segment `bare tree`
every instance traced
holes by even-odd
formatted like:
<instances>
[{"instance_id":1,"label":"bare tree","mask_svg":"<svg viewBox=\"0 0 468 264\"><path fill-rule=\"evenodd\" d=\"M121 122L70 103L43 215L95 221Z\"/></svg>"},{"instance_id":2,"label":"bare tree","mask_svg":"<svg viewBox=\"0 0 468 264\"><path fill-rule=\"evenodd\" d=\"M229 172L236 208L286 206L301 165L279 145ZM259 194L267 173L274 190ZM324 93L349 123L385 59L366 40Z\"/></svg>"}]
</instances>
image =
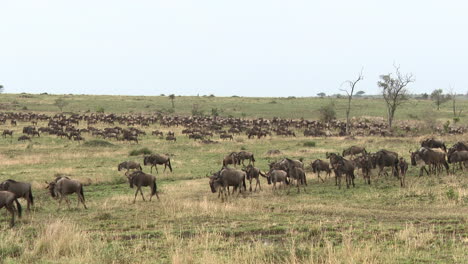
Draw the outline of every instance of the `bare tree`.
<instances>
[{"instance_id":1,"label":"bare tree","mask_svg":"<svg viewBox=\"0 0 468 264\"><path fill-rule=\"evenodd\" d=\"M172 104L172 108L175 108L174 102L175 96L176 95L173 94L169 95L169 99L170 99Z\"/></svg>"},{"instance_id":2,"label":"bare tree","mask_svg":"<svg viewBox=\"0 0 468 264\"><path fill-rule=\"evenodd\" d=\"M345 81L345 82L341 85L346 84L350 87L347 89L339 89L342 91L346 92L348 100L348 105L346 111L346 134L349 134L350 130L350 119L349 119L351 108L351 103L353 96L355 87L358 82L364 79L363 74L363 69L361 69L361 71L358 76L354 81L350 80Z\"/></svg>"},{"instance_id":3,"label":"bare tree","mask_svg":"<svg viewBox=\"0 0 468 264\"><path fill-rule=\"evenodd\" d=\"M408 99L407 96L408 93L407 86L411 83L415 81L412 74L405 74L405 75L400 72L399 66L394 65L395 69L395 73L393 78L392 73L380 76L380 80L377 84L382 90L382 95L386 103L387 111L388 125L391 130L393 122L395 113L397 109L404 101Z\"/></svg>"},{"instance_id":4,"label":"bare tree","mask_svg":"<svg viewBox=\"0 0 468 264\"><path fill-rule=\"evenodd\" d=\"M462 113L463 109L460 109L458 113L458 115L457 116L456 101L456 96L457 98L456 92L454 92L452 87L451 86L449 96L452 101L452 103L453 113L454 117L460 117L461 113Z\"/></svg>"}]
</instances>

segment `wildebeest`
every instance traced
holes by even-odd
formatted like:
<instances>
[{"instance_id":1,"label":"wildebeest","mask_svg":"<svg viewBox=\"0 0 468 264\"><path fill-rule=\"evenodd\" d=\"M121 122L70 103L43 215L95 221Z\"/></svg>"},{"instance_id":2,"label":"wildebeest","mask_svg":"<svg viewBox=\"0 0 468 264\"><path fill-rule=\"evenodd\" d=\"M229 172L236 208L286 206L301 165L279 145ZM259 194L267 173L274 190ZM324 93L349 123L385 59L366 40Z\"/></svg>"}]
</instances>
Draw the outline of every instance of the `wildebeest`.
<instances>
[{"instance_id":1,"label":"wildebeest","mask_svg":"<svg viewBox=\"0 0 468 264\"><path fill-rule=\"evenodd\" d=\"M18 182L14 180L10 179L9 179L1 183L0 184L0 191L9 191L15 194L16 199L20 198L24 198L27 202L27 210L30 210L30 206L35 204L34 203L34 199L32 194L31 185L30 183Z\"/></svg>"},{"instance_id":2,"label":"wildebeest","mask_svg":"<svg viewBox=\"0 0 468 264\"><path fill-rule=\"evenodd\" d=\"M468 151L462 150L464 151L456 151L450 152L449 150L448 162L451 163L457 163L458 161L461 170L463 171L463 168L462 163L466 166L468 166ZM453 171L454 173L455 164L453 166Z\"/></svg>"},{"instance_id":3,"label":"wildebeest","mask_svg":"<svg viewBox=\"0 0 468 264\"><path fill-rule=\"evenodd\" d=\"M27 136L23 135L19 137L18 140L19 141L27 141L25 140L31 141L31 138Z\"/></svg>"},{"instance_id":4,"label":"wildebeest","mask_svg":"<svg viewBox=\"0 0 468 264\"><path fill-rule=\"evenodd\" d=\"M63 199L65 199L69 209L70 207L70 202L66 196L70 194L76 193L78 197L78 201L77 205L78 207L80 202L82 203L85 209L87 209L85 202L85 199L83 190L83 186L80 182L71 179L67 177L58 177L53 181L49 183L45 182L48 184L47 189L49 189L50 195L54 198L59 198L59 207Z\"/></svg>"},{"instance_id":5,"label":"wildebeest","mask_svg":"<svg viewBox=\"0 0 468 264\"><path fill-rule=\"evenodd\" d=\"M14 201L16 204L16 208L18 213L18 217L21 217L22 212L22 208L16 197L14 193L7 191L0 191L0 209L4 207L9 211L12 216L12 217L10 221L10 226L13 227L15 223L15 207L13 203Z\"/></svg>"},{"instance_id":6,"label":"wildebeest","mask_svg":"<svg viewBox=\"0 0 468 264\"><path fill-rule=\"evenodd\" d=\"M346 159L339 155L335 153L326 153L326 157L330 159L330 163L334 171L335 175L335 181L337 186L338 184L339 189L341 189L341 177L344 173L345 174L347 187L348 189L351 184L355 187L354 180L355 177L354 172L354 165L352 161Z\"/></svg>"},{"instance_id":7,"label":"wildebeest","mask_svg":"<svg viewBox=\"0 0 468 264\"><path fill-rule=\"evenodd\" d=\"M318 179L322 180L323 183L325 181L320 177L320 173L321 171L325 171L326 172L328 177L330 176L331 171L330 167L329 162L319 159L318 159L311 163L311 165L313 173L317 173Z\"/></svg>"},{"instance_id":8,"label":"wildebeest","mask_svg":"<svg viewBox=\"0 0 468 264\"><path fill-rule=\"evenodd\" d=\"M271 169L270 170L266 175L268 183L269 184L273 184L273 190L277 189L276 188L276 183L279 182L283 184L281 185L289 184L289 182L287 178L287 172L283 170L279 170Z\"/></svg>"},{"instance_id":9,"label":"wildebeest","mask_svg":"<svg viewBox=\"0 0 468 264\"><path fill-rule=\"evenodd\" d=\"M447 150L445 143L443 141L434 139L435 138L429 138L431 139L426 139L421 142L421 147L430 148L439 148L446 152Z\"/></svg>"},{"instance_id":10,"label":"wildebeest","mask_svg":"<svg viewBox=\"0 0 468 264\"><path fill-rule=\"evenodd\" d=\"M256 191L258 184L258 186L261 191L260 178L259 180L260 175L265 176L259 169L250 164L248 166L243 169L242 170L246 172L246 176L248 181L249 179L250 186L249 190L252 191L252 180L255 179L256 181L255 187L254 191Z\"/></svg>"},{"instance_id":11,"label":"wildebeest","mask_svg":"<svg viewBox=\"0 0 468 264\"><path fill-rule=\"evenodd\" d=\"M400 157L399 161L400 177L400 185L401 187L405 187L405 181L406 173L408 169L408 164L404 158Z\"/></svg>"},{"instance_id":12,"label":"wildebeest","mask_svg":"<svg viewBox=\"0 0 468 264\"><path fill-rule=\"evenodd\" d=\"M160 154L152 154L152 155L144 157L144 166L151 165L151 171L152 173L152 168L155 167L157 174L158 172L157 165L164 165L164 169L163 172L165 172L166 168L169 167L169 168L172 173L172 168L170 159L168 156Z\"/></svg>"},{"instance_id":13,"label":"wildebeest","mask_svg":"<svg viewBox=\"0 0 468 264\"><path fill-rule=\"evenodd\" d=\"M352 146L348 148L344 150L343 149L342 155L343 157L351 155L352 156L359 154L365 154L367 153L365 148L363 147L356 146Z\"/></svg>"},{"instance_id":14,"label":"wildebeest","mask_svg":"<svg viewBox=\"0 0 468 264\"><path fill-rule=\"evenodd\" d=\"M165 140L168 141L172 141L176 142L176 137L174 136L169 135L167 136L166 136Z\"/></svg>"},{"instance_id":15,"label":"wildebeest","mask_svg":"<svg viewBox=\"0 0 468 264\"><path fill-rule=\"evenodd\" d=\"M399 160L398 153L394 152L383 149L378 151L375 154L375 163L379 168L378 176L379 175L380 176L384 173L388 175L384 170L385 167L391 167L392 169L392 173L395 177L399 177L398 162Z\"/></svg>"},{"instance_id":16,"label":"wildebeest","mask_svg":"<svg viewBox=\"0 0 468 264\"><path fill-rule=\"evenodd\" d=\"M300 191L299 185L303 185L304 190L305 192L305 186L307 186L306 175L304 169L299 167L290 167L287 173L290 179L296 181L297 192L299 193ZM293 184L291 182L290 187L288 190L288 195L291 189Z\"/></svg>"},{"instance_id":17,"label":"wildebeest","mask_svg":"<svg viewBox=\"0 0 468 264\"><path fill-rule=\"evenodd\" d=\"M152 135L158 135L162 137L163 136L163 132L158 130L154 130L153 132L152 130Z\"/></svg>"},{"instance_id":18,"label":"wildebeest","mask_svg":"<svg viewBox=\"0 0 468 264\"><path fill-rule=\"evenodd\" d=\"M307 186L307 181L302 161L289 159L290 158L284 158L284 159L278 162L270 164L270 169L276 169L283 170L287 172L287 176L292 180L296 180L296 185L299 193L299 190L300 192L299 185L305 185L304 188L305 191L305 186Z\"/></svg>"},{"instance_id":19,"label":"wildebeest","mask_svg":"<svg viewBox=\"0 0 468 264\"><path fill-rule=\"evenodd\" d=\"M254 164L255 162L254 154L251 152L242 151L237 153L238 164L242 163L243 166L244 164L244 160L247 159L249 160L249 164Z\"/></svg>"},{"instance_id":20,"label":"wildebeest","mask_svg":"<svg viewBox=\"0 0 468 264\"><path fill-rule=\"evenodd\" d=\"M125 161L119 164L118 165L118 171L122 171L120 170L124 169L128 170L126 172L126 175L131 169L138 170L142 171L142 168L140 164L136 162L132 161Z\"/></svg>"},{"instance_id":21,"label":"wildebeest","mask_svg":"<svg viewBox=\"0 0 468 264\"><path fill-rule=\"evenodd\" d=\"M4 130L2 133L2 135L5 139L6 137L6 135L10 135L12 138L13 132L12 130Z\"/></svg>"},{"instance_id":22,"label":"wildebeest","mask_svg":"<svg viewBox=\"0 0 468 264\"><path fill-rule=\"evenodd\" d=\"M233 140L233 136L230 134L220 134L220 139L228 139Z\"/></svg>"},{"instance_id":23,"label":"wildebeest","mask_svg":"<svg viewBox=\"0 0 468 264\"><path fill-rule=\"evenodd\" d=\"M375 168L373 160L373 155L371 154L364 154L366 155L359 156L355 159L352 161L355 163L356 167L361 169L364 180L366 182L371 185L371 170Z\"/></svg>"},{"instance_id":24,"label":"wildebeest","mask_svg":"<svg viewBox=\"0 0 468 264\"><path fill-rule=\"evenodd\" d=\"M240 163L236 152L232 152L224 158L222 162L222 166L225 167L230 164L233 164L235 166Z\"/></svg>"},{"instance_id":25,"label":"wildebeest","mask_svg":"<svg viewBox=\"0 0 468 264\"><path fill-rule=\"evenodd\" d=\"M151 189L150 202L151 200L153 195L157 195L156 196L159 201L159 195L158 197L157 190L156 177L150 174L147 174L141 171L134 171L134 172L127 176L130 186L130 188L133 188L133 186L137 186L137 189L135 193L134 200L133 202L135 203L138 192L141 194L143 201L145 201L145 199L141 189L141 187L145 186L149 186Z\"/></svg>"},{"instance_id":26,"label":"wildebeest","mask_svg":"<svg viewBox=\"0 0 468 264\"><path fill-rule=\"evenodd\" d=\"M227 189L230 185L234 187L234 191L238 188L238 196L242 192L242 188L246 189L246 185L245 180L246 176L246 172L232 168L223 167L221 170L210 176L210 182L209 182L212 193L219 192L218 198L220 195L223 200L228 197Z\"/></svg>"},{"instance_id":27,"label":"wildebeest","mask_svg":"<svg viewBox=\"0 0 468 264\"><path fill-rule=\"evenodd\" d=\"M427 164L432 165L434 170L435 169L436 173L440 173L439 172L438 168L440 168L440 166L444 166L447 172L448 175L449 171L449 166L446 160L446 156L445 152L439 151L430 148L424 147L422 147L415 153L420 156L423 161Z\"/></svg>"},{"instance_id":28,"label":"wildebeest","mask_svg":"<svg viewBox=\"0 0 468 264\"><path fill-rule=\"evenodd\" d=\"M427 168L426 169L426 165L430 166L430 164L426 164L424 160L420 157L418 151L415 152L409 151L411 156L411 165L420 167L420 172L419 176L422 176L424 172L425 171L428 176L430 174Z\"/></svg>"}]
</instances>

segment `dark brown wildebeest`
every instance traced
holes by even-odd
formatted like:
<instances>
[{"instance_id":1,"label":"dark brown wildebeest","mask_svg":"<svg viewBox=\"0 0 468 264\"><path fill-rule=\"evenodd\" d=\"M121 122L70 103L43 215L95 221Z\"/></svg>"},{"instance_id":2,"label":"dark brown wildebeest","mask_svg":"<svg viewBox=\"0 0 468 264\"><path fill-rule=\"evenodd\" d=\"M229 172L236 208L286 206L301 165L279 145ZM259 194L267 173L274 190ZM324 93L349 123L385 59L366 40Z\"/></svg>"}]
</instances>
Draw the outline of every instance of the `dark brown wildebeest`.
<instances>
[{"instance_id":1,"label":"dark brown wildebeest","mask_svg":"<svg viewBox=\"0 0 468 264\"><path fill-rule=\"evenodd\" d=\"M282 186L288 184L289 184L289 182L287 178L287 172L283 170L279 170L271 169L270 170L266 175L268 183L268 184L272 184L273 182L273 190L276 190L276 184L277 182L282 183Z\"/></svg>"},{"instance_id":2,"label":"dark brown wildebeest","mask_svg":"<svg viewBox=\"0 0 468 264\"><path fill-rule=\"evenodd\" d=\"M154 130L153 132L152 130L152 135L158 135L162 137L163 136L163 132L158 130Z\"/></svg>"},{"instance_id":3,"label":"dark brown wildebeest","mask_svg":"<svg viewBox=\"0 0 468 264\"><path fill-rule=\"evenodd\" d=\"M247 159L249 160L249 166L252 162L253 166L255 162L254 154L251 152L242 151L237 153L238 162L239 166L241 163L245 166L244 164L244 160Z\"/></svg>"},{"instance_id":4,"label":"dark brown wildebeest","mask_svg":"<svg viewBox=\"0 0 468 264\"><path fill-rule=\"evenodd\" d=\"M29 212L31 204L32 205L34 205L34 199L32 194L31 185L30 183L18 182L14 180L8 179L0 184L0 191L9 191L15 194L16 199L20 198L24 198L27 202L27 209Z\"/></svg>"},{"instance_id":5,"label":"dark brown wildebeest","mask_svg":"<svg viewBox=\"0 0 468 264\"><path fill-rule=\"evenodd\" d=\"M421 147L417 152L417 153L426 164L430 164L436 172L438 175L439 171L439 167L444 166L447 172L448 175L449 173L449 166L446 160L446 153L438 150L425 147Z\"/></svg>"},{"instance_id":6,"label":"dark brown wildebeest","mask_svg":"<svg viewBox=\"0 0 468 264\"><path fill-rule=\"evenodd\" d=\"M152 172L152 168L155 167L157 174L158 172L157 165L164 165L164 169L163 172L165 172L166 168L169 167L169 168L172 173L172 168L171 164L170 159L168 156L160 154L152 154L152 155L144 157L144 166L151 165L151 174Z\"/></svg>"},{"instance_id":7,"label":"dark brown wildebeest","mask_svg":"<svg viewBox=\"0 0 468 264\"><path fill-rule=\"evenodd\" d=\"M139 144L138 137L134 135L126 134L125 134L123 138L124 141L129 141L129 142L133 141L137 144Z\"/></svg>"},{"instance_id":8,"label":"dark brown wildebeest","mask_svg":"<svg viewBox=\"0 0 468 264\"><path fill-rule=\"evenodd\" d=\"M400 177L400 185L401 187L405 187L405 181L406 173L408 169L408 164L404 158L400 157L399 161Z\"/></svg>"},{"instance_id":9,"label":"dark brown wildebeest","mask_svg":"<svg viewBox=\"0 0 468 264\"><path fill-rule=\"evenodd\" d=\"M260 169L254 167L253 165L249 164L248 166L243 169L242 170L246 172L247 180L249 180L250 186L249 190L252 192L252 180L255 179L256 181L255 187L254 191L256 191L258 184L259 190L261 190L260 179L259 180L260 175L266 177L260 170Z\"/></svg>"},{"instance_id":10,"label":"dark brown wildebeest","mask_svg":"<svg viewBox=\"0 0 468 264\"><path fill-rule=\"evenodd\" d=\"M125 174L126 176L128 173L131 169L135 170L139 170L142 171L142 168L140 164L136 162L132 161L125 161L119 164L118 165L118 171L122 171L120 170L125 169L127 170Z\"/></svg>"},{"instance_id":11,"label":"dark brown wildebeest","mask_svg":"<svg viewBox=\"0 0 468 264\"><path fill-rule=\"evenodd\" d=\"M351 184L352 184L354 188L354 177L355 179L354 170L355 168L353 162L349 160L345 159L341 156L335 153L330 153L326 152L326 157L330 159L330 163L333 170L335 174L335 180L336 186L337 184L340 190L341 188L341 178L344 173L346 178L345 178L347 186L348 189Z\"/></svg>"},{"instance_id":12,"label":"dark brown wildebeest","mask_svg":"<svg viewBox=\"0 0 468 264\"><path fill-rule=\"evenodd\" d=\"M379 171L378 175L380 176L384 173L388 175L387 172L384 172L384 168L387 167L391 167L392 169L392 173L395 177L399 178L399 173L398 164L399 160L398 153L395 152L382 149L375 153L375 165L379 167Z\"/></svg>"},{"instance_id":13,"label":"dark brown wildebeest","mask_svg":"<svg viewBox=\"0 0 468 264\"><path fill-rule=\"evenodd\" d=\"M221 170L210 176L210 182L209 182L212 193L219 192L218 199L221 195L222 200L227 199L228 193L227 187L232 186L234 187L233 193L238 188L238 196L242 192L242 188L246 189L246 185L245 180L246 176L246 172L236 169L223 167Z\"/></svg>"},{"instance_id":14,"label":"dark brown wildebeest","mask_svg":"<svg viewBox=\"0 0 468 264\"><path fill-rule=\"evenodd\" d=\"M296 182L297 191L298 193L300 192L300 188L299 185L303 185L304 191L305 193L305 186L307 186L306 175L304 169L299 167L289 167L287 174L289 176L290 180L295 180ZM289 195L290 189L291 189L293 185L291 181L290 187L287 192Z\"/></svg>"},{"instance_id":15,"label":"dark brown wildebeest","mask_svg":"<svg viewBox=\"0 0 468 264\"><path fill-rule=\"evenodd\" d=\"M76 193L78 197L78 201L77 206L78 207L80 202L82 203L85 209L87 209L85 202L85 199L83 190L83 186L80 182L71 179L67 177L58 177L53 181L49 183L45 182L49 185L45 188L49 189L50 195L54 198L59 198L59 207L64 198L69 208L70 208L70 202L66 195Z\"/></svg>"},{"instance_id":16,"label":"dark brown wildebeest","mask_svg":"<svg viewBox=\"0 0 468 264\"><path fill-rule=\"evenodd\" d=\"M220 134L220 139L224 139L222 140L227 139L233 140L233 136L230 134Z\"/></svg>"},{"instance_id":17,"label":"dark brown wildebeest","mask_svg":"<svg viewBox=\"0 0 468 264\"><path fill-rule=\"evenodd\" d=\"M27 136L23 135L19 137L18 140L19 141L27 141L25 140L31 141L31 138Z\"/></svg>"},{"instance_id":18,"label":"dark brown wildebeest","mask_svg":"<svg viewBox=\"0 0 468 264\"><path fill-rule=\"evenodd\" d=\"M363 175L364 181L368 183L369 184L371 184L371 170L375 168L374 165L374 163L372 161L372 155L370 154L364 154L366 155L359 156L355 159L352 161L355 163L356 167L361 169Z\"/></svg>"},{"instance_id":19,"label":"dark brown wildebeest","mask_svg":"<svg viewBox=\"0 0 468 264\"><path fill-rule=\"evenodd\" d=\"M430 166L430 164L426 164L424 160L419 156L419 152L418 151L414 152L410 151L409 152L411 155L411 165L420 167L420 172L419 177L423 176L424 170L428 176L430 174L427 168L426 169L426 165Z\"/></svg>"},{"instance_id":20,"label":"dark brown wildebeest","mask_svg":"<svg viewBox=\"0 0 468 264\"><path fill-rule=\"evenodd\" d=\"M165 140L167 141L171 141L176 142L176 137L174 136L168 136L170 135L166 136Z\"/></svg>"},{"instance_id":21,"label":"dark brown wildebeest","mask_svg":"<svg viewBox=\"0 0 468 264\"><path fill-rule=\"evenodd\" d=\"M233 164L235 166L240 163L236 152L232 152L224 158L222 162L222 166L225 167L230 164Z\"/></svg>"},{"instance_id":22,"label":"dark brown wildebeest","mask_svg":"<svg viewBox=\"0 0 468 264\"><path fill-rule=\"evenodd\" d=\"M313 173L317 173L318 179L319 179L323 182L325 181L320 177L320 173L321 171L325 171L326 172L328 177L330 176L331 171L330 167L329 162L321 160L322 159L318 159L311 163L311 165Z\"/></svg>"},{"instance_id":23,"label":"dark brown wildebeest","mask_svg":"<svg viewBox=\"0 0 468 264\"><path fill-rule=\"evenodd\" d=\"M365 148L363 147L356 146L352 146L347 149L343 150L342 155L343 157L351 155L352 156L359 154L365 154L367 153Z\"/></svg>"},{"instance_id":24,"label":"dark brown wildebeest","mask_svg":"<svg viewBox=\"0 0 468 264\"><path fill-rule=\"evenodd\" d=\"M139 171L134 171L134 172L127 176L130 186L130 188L133 188L133 186L137 186L137 190L136 190L133 203L135 203L138 192L141 194L143 201L145 201L145 199L141 189L141 187L145 186L149 186L151 189L150 202L151 200L153 195L157 195L156 196L159 201L159 195L158 197L157 190L156 177L152 175L144 173L145 172Z\"/></svg>"},{"instance_id":25,"label":"dark brown wildebeest","mask_svg":"<svg viewBox=\"0 0 468 264\"><path fill-rule=\"evenodd\" d=\"M449 149L448 163L456 163L458 162L461 170L463 171L463 168L462 163L466 166L464 167L468 167L468 151L462 150L464 151L450 151ZM456 166L455 167L455 164L453 166L453 173Z\"/></svg>"},{"instance_id":26,"label":"dark brown wildebeest","mask_svg":"<svg viewBox=\"0 0 468 264\"><path fill-rule=\"evenodd\" d=\"M426 139L421 142L421 147L430 148L439 148L446 152L447 150L445 143L443 141L434 139L435 138L429 138L431 139Z\"/></svg>"},{"instance_id":27,"label":"dark brown wildebeest","mask_svg":"<svg viewBox=\"0 0 468 264\"><path fill-rule=\"evenodd\" d=\"M16 120L11 120L10 124L12 125L10 126L17 126L17 124Z\"/></svg>"},{"instance_id":28,"label":"dark brown wildebeest","mask_svg":"<svg viewBox=\"0 0 468 264\"><path fill-rule=\"evenodd\" d=\"M6 135L10 135L12 138L13 132L12 130L4 130L2 134L3 137L6 138Z\"/></svg>"},{"instance_id":29,"label":"dark brown wildebeest","mask_svg":"<svg viewBox=\"0 0 468 264\"><path fill-rule=\"evenodd\" d=\"M22 208L20 204L16 198L14 193L7 191L0 191L0 209L4 207L9 211L12 216L12 217L10 221L10 226L13 227L15 223L15 212L17 208L18 216L19 217L21 217L22 212ZM16 209L13 203L14 201L16 204Z\"/></svg>"}]
</instances>

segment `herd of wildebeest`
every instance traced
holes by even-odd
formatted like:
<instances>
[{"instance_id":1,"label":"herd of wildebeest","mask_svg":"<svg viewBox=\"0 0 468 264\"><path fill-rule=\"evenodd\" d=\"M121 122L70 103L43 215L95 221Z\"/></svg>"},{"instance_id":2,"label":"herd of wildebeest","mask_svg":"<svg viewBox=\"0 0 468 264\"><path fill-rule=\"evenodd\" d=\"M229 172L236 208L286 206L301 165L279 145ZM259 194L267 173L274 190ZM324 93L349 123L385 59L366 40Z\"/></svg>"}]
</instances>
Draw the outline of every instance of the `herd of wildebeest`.
<instances>
[{"instance_id":1,"label":"herd of wildebeest","mask_svg":"<svg viewBox=\"0 0 468 264\"><path fill-rule=\"evenodd\" d=\"M295 137L297 131L303 130L304 136L344 136L346 123L336 120L327 123L302 119L296 120L276 118L270 119L248 119L215 117L148 115L84 114L58 114L51 116L45 114L27 113L0 113L0 125L17 126L19 122L26 123L18 140L31 140L44 134L81 142L85 140L85 133L89 137L127 141L131 144L139 144L141 135L146 135L144 128L156 124L169 129L173 127L183 127L182 134L203 144L216 144L221 142L213 140L215 134L222 140L231 140L243 133L251 140L275 135L286 137ZM270 163L269 168L265 170L255 167L255 158L253 153L246 151L232 152L225 156L220 165L222 169L207 174L211 191L224 201L231 194L230 187L239 194L247 191L246 180L250 183L250 192L253 184L261 190L260 180L262 176L272 185L274 190L288 186L287 194L293 186L299 193L301 187L306 191L307 182L305 161L301 159L284 158ZM336 186L341 189L341 180L344 176L347 188L355 185L355 172L360 171L366 184L371 184L371 171L377 169L378 176L389 175L385 168L391 168L391 175L399 180L401 187L405 187L405 177L409 164L402 156L393 151L384 149L371 153L361 146L353 146L340 153L326 153L324 159L317 159L309 163L310 167L320 181L334 173ZM443 141L432 138L421 141L421 148L410 152L410 164L420 168L420 174L439 174L444 171L449 174L449 163L453 164L451 170L468 168L468 144L460 141L448 148ZM28 211L34 203L31 184L9 179L0 183L0 208L4 207L12 214L10 225L14 226L15 214L21 217L22 208L18 198L26 198ZM140 163L133 161L125 161L117 165L118 171L124 171L131 188L136 187L133 203L139 194L145 200L142 187L149 186L151 190L150 200L154 195L159 199L155 176L144 172ZM83 184L66 176L58 176L46 185L51 196L59 200L59 206L64 199L70 207L68 195L76 193L78 197L78 207L81 202L86 210ZM354 135L362 136L369 135L392 136L385 124L372 121L360 121L350 124ZM171 158L169 154L151 154L143 157L143 166L150 166L150 174L154 168L158 174L157 165L163 165L172 172ZM151 135L177 143L176 134L172 131L164 132L159 130L152 130ZM4 129L2 133L4 138L13 138L14 130ZM459 127L448 132L455 134L463 134L467 128ZM400 130L408 132L412 129L403 124ZM39 122L47 122L47 126L38 127ZM80 124L87 123L86 128L78 128ZM112 127L96 128L97 125ZM126 129L114 124L125 125ZM320 176L321 172L325 173L325 178Z\"/></svg>"}]
</instances>

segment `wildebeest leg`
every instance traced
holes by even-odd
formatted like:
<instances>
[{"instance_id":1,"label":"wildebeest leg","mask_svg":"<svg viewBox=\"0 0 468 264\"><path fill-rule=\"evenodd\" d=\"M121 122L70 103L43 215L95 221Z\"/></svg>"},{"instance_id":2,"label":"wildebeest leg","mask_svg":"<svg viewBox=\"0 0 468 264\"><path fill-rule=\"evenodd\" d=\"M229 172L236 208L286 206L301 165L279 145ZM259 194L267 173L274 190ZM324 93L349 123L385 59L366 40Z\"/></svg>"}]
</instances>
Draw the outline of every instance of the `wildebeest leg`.
<instances>
[{"instance_id":1,"label":"wildebeest leg","mask_svg":"<svg viewBox=\"0 0 468 264\"><path fill-rule=\"evenodd\" d=\"M133 203L135 203L136 199L139 189L138 187L137 190L136 190Z\"/></svg>"},{"instance_id":2,"label":"wildebeest leg","mask_svg":"<svg viewBox=\"0 0 468 264\"><path fill-rule=\"evenodd\" d=\"M260 191L261 189L261 187L259 178L257 177L256 179L257 183L256 184L254 192L255 190L256 192L257 184L259 188Z\"/></svg>"},{"instance_id":3,"label":"wildebeest leg","mask_svg":"<svg viewBox=\"0 0 468 264\"><path fill-rule=\"evenodd\" d=\"M67 204L68 209L70 209L70 201L66 195L63 196Z\"/></svg>"},{"instance_id":4,"label":"wildebeest leg","mask_svg":"<svg viewBox=\"0 0 468 264\"><path fill-rule=\"evenodd\" d=\"M320 170L318 170L317 172L318 180L319 178L322 182L323 184L324 182L324 181L320 176Z\"/></svg>"},{"instance_id":5,"label":"wildebeest leg","mask_svg":"<svg viewBox=\"0 0 468 264\"><path fill-rule=\"evenodd\" d=\"M80 201L81 201L85 209L87 209L87 205L86 207L84 196L81 194L79 194Z\"/></svg>"},{"instance_id":6,"label":"wildebeest leg","mask_svg":"<svg viewBox=\"0 0 468 264\"><path fill-rule=\"evenodd\" d=\"M12 216L10 223L10 227L13 227L14 226L15 214L15 209L13 205L13 201L12 203L5 205L5 208L9 211Z\"/></svg>"},{"instance_id":7,"label":"wildebeest leg","mask_svg":"<svg viewBox=\"0 0 468 264\"><path fill-rule=\"evenodd\" d=\"M139 190L142 197L143 201L146 201L142 192L142 190L141 186L137 189Z\"/></svg>"}]
</instances>

